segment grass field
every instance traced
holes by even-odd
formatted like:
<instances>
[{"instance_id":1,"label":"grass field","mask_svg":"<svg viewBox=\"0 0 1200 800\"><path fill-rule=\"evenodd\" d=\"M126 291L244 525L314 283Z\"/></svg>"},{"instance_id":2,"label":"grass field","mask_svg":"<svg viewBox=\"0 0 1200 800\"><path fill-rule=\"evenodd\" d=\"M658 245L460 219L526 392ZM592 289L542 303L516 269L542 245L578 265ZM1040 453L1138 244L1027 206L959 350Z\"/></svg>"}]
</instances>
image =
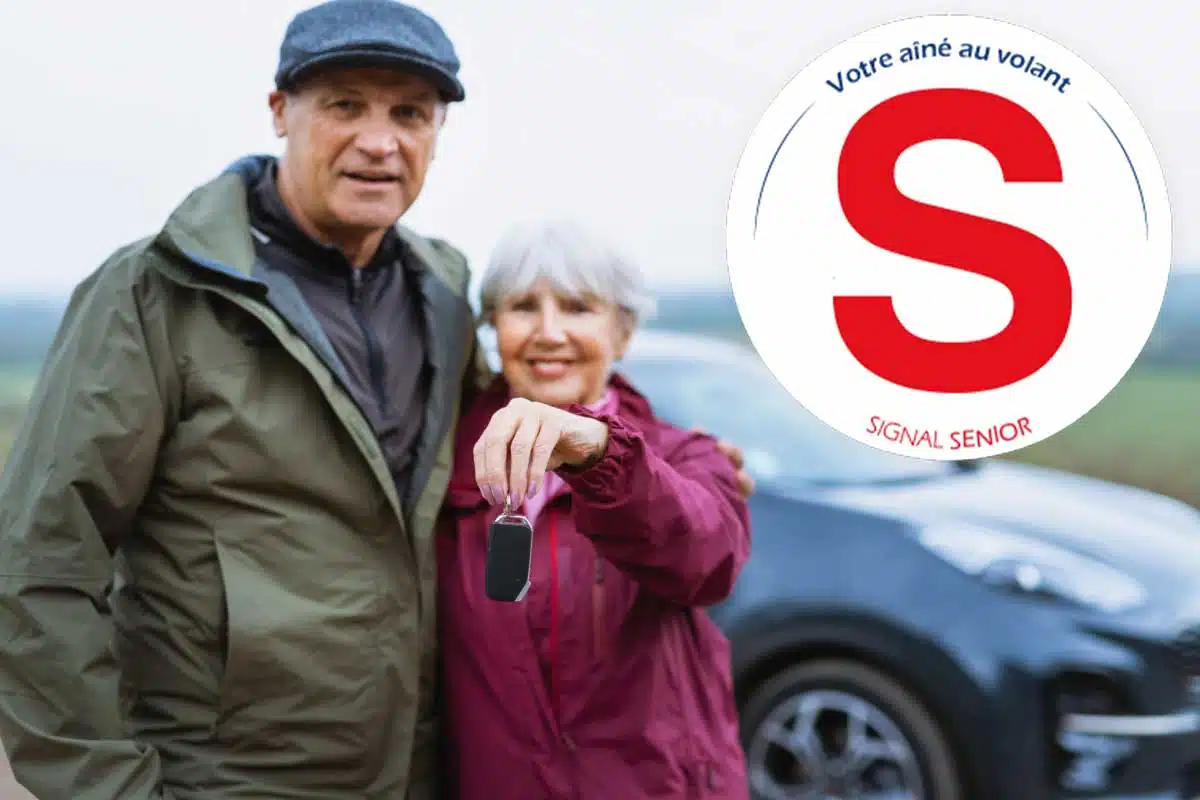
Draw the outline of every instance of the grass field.
<instances>
[{"instance_id":1,"label":"grass field","mask_svg":"<svg viewBox=\"0 0 1200 800\"><path fill-rule=\"evenodd\" d=\"M1051 438L1016 453L1013 460L1064 469L1142 487L1173 496L1200 508L1200 373L1158 373L1141 369L1131 372L1119 386L1094 409L1068 429ZM0 372L0 461L5 460L34 380L35 369L11 369Z\"/></svg>"},{"instance_id":2,"label":"grass field","mask_svg":"<svg viewBox=\"0 0 1200 800\"><path fill-rule=\"evenodd\" d=\"M10 366L0 369L0 462L3 462L10 448L22 415L36 378L36 366Z\"/></svg>"},{"instance_id":3,"label":"grass field","mask_svg":"<svg viewBox=\"0 0 1200 800\"><path fill-rule=\"evenodd\" d=\"M1200 372L1156 372L1140 369L1129 374L1122 383L1088 414L1059 434L1015 453L1014 460L1065 469L1147 488L1179 498L1200 508Z\"/></svg>"},{"instance_id":4,"label":"grass field","mask_svg":"<svg viewBox=\"0 0 1200 800\"><path fill-rule=\"evenodd\" d=\"M31 367L14 367L16 368L0 369L0 408L15 405L23 405L31 393L36 377L36 370Z\"/></svg>"}]
</instances>

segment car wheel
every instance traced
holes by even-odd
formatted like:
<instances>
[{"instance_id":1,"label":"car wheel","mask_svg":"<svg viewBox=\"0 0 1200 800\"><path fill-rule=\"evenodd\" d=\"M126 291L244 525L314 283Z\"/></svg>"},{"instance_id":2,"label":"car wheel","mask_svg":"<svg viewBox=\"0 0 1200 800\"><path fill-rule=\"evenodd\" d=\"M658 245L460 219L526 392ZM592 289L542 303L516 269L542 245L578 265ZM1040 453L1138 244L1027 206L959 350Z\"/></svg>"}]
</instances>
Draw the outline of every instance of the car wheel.
<instances>
[{"instance_id":1,"label":"car wheel","mask_svg":"<svg viewBox=\"0 0 1200 800\"><path fill-rule=\"evenodd\" d=\"M952 751L934 718L912 693L884 673L859 662L838 659L800 663L770 678L753 693L741 713L742 740L746 753L751 796L756 800L849 798L887 798L891 800L962 800L960 782Z\"/></svg>"}]
</instances>

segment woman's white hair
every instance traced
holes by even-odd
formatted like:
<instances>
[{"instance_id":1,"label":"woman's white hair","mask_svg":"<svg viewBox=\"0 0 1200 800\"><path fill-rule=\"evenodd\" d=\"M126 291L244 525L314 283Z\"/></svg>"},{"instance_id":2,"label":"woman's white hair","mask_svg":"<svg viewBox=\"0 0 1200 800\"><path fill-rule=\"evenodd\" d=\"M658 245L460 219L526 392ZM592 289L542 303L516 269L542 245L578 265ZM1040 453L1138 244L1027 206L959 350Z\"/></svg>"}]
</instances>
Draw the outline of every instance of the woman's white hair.
<instances>
[{"instance_id":1,"label":"woman's white hair","mask_svg":"<svg viewBox=\"0 0 1200 800\"><path fill-rule=\"evenodd\" d=\"M638 265L606 241L573 220L556 219L542 222L527 222L513 226L502 236L494 249L481 284L481 315L484 322L490 323L505 297L527 291L539 280L545 279L559 292L572 297L591 295L613 304L622 311L631 331L655 311L655 302Z\"/></svg>"}]
</instances>

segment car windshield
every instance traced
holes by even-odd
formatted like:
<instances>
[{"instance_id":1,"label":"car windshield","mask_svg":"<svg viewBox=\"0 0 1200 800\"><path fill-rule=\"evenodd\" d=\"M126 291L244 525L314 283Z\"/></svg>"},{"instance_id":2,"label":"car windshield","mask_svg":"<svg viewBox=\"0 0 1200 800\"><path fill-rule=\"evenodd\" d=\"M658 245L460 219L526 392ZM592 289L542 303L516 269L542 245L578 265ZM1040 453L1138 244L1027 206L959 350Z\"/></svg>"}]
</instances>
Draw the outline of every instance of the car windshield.
<instances>
[{"instance_id":1,"label":"car windshield","mask_svg":"<svg viewBox=\"0 0 1200 800\"><path fill-rule=\"evenodd\" d=\"M794 399L769 371L752 360L743 365L645 356L624 359L617 367L650 401L658 415L685 428L699 427L742 448L748 470L759 481L782 486L837 485L887 481L907 481L946 475L948 464L886 453L858 442L825 425Z\"/></svg>"}]
</instances>

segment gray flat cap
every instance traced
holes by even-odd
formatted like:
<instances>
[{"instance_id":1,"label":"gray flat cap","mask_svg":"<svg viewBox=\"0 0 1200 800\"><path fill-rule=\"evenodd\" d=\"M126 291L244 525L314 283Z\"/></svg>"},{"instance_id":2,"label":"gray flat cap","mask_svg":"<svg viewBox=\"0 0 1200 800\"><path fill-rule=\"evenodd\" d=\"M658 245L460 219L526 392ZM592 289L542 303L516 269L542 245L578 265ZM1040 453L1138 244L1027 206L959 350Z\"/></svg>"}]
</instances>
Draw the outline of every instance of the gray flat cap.
<instances>
[{"instance_id":1,"label":"gray flat cap","mask_svg":"<svg viewBox=\"0 0 1200 800\"><path fill-rule=\"evenodd\" d=\"M275 78L277 89L290 89L318 68L341 66L384 67L421 75L436 85L447 103L465 99L465 90L458 76L460 65L454 46L438 22L420 10L395 0L329 0L296 15L288 26L280 48L279 63Z\"/></svg>"}]
</instances>

